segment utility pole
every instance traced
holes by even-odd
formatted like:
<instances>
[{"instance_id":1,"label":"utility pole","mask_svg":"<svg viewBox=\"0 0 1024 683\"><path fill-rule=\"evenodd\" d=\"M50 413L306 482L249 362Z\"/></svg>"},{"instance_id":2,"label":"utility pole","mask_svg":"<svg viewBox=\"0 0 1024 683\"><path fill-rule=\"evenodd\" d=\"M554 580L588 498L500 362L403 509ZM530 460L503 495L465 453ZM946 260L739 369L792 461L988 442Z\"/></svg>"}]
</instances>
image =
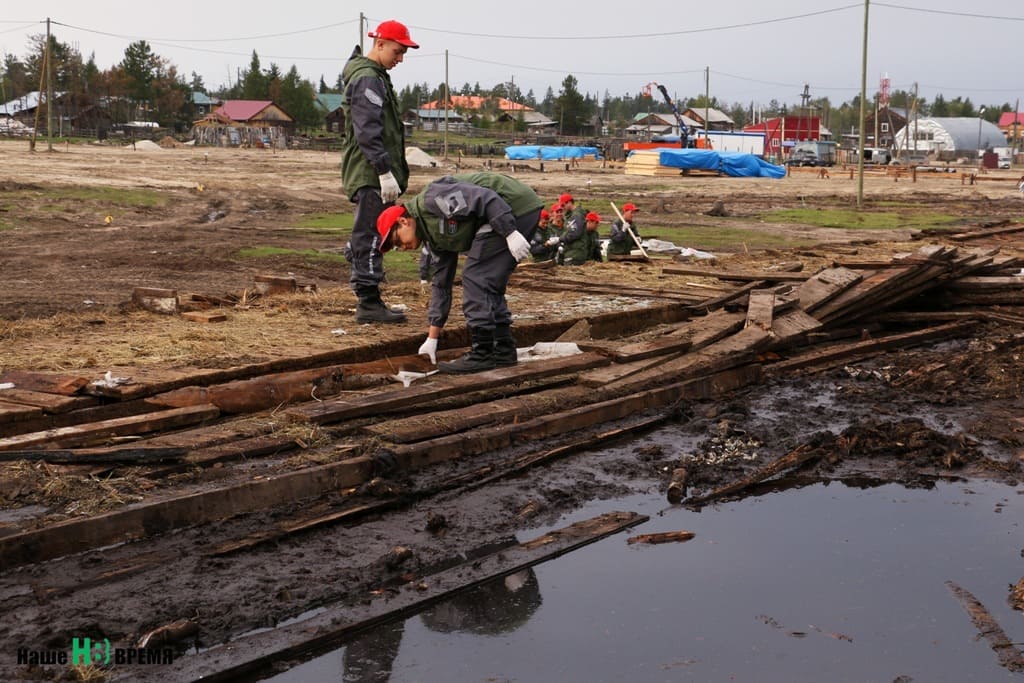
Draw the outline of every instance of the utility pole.
<instances>
[{"instance_id":1,"label":"utility pole","mask_svg":"<svg viewBox=\"0 0 1024 683\"><path fill-rule=\"evenodd\" d=\"M53 109L52 111L53 97L52 65L51 42L51 21L49 16L46 21L47 30L46 35L46 56L45 62L47 85L47 94L46 98L47 114L47 141L48 151L53 151L52 139L53 121Z\"/></svg>"},{"instance_id":2,"label":"utility pole","mask_svg":"<svg viewBox=\"0 0 1024 683\"><path fill-rule=\"evenodd\" d=\"M709 144L709 117L710 89L709 85L710 73L710 68L708 65L705 70L705 115L704 120L705 142L705 149L707 149Z\"/></svg>"},{"instance_id":3,"label":"utility pole","mask_svg":"<svg viewBox=\"0 0 1024 683\"><path fill-rule=\"evenodd\" d=\"M870 0L865 0L864 13L861 82L859 124L858 165L858 175L857 208L863 208L864 163L864 158L866 98L868 39L869 17L869 6Z\"/></svg>"},{"instance_id":4,"label":"utility pole","mask_svg":"<svg viewBox=\"0 0 1024 683\"><path fill-rule=\"evenodd\" d=\"M360 12L359 19L359 38L360 54L364 54L364 36L366 35L366 31L364 30L366 18L363 12Z\"/></svg>"},{"instance_id":5,"label":"utility pole","mask_svg":"<svg viewBox=\"0 0 1024 683\"><path fill-rule=\"evenodd\" d=\"M448 150L449 102L449 56L448 49L445 49L445 69L444 90L443 94L444 98L444 118L445 122L443 138L443 144L444 160L448 161Z\"/></svg>"},{"instance_id":6,"label":"utility pole","mask_svg":"<svg viewBox=\"0 0 1024 683\"><path fill-rule=\"evenodd\" d=\"M801 109L798 115L798 123L797 128L796 141L799 142L801 129L802 119L806 115L808 123L807 135L805 139L812 140L811 131L811 114L809 108L809 102L810 98L809 89L809 84L805 84L802 92L800 96L801 100Z\"/></svg>"}]
</instances>

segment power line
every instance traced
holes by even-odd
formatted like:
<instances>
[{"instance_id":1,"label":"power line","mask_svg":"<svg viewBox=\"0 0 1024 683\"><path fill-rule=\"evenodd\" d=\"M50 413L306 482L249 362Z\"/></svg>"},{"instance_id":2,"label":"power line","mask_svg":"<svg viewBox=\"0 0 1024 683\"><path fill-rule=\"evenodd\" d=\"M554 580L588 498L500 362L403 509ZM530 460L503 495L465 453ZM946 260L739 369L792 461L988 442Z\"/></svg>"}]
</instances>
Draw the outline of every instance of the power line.
<instances>
[{"instance_id":1,"label":"power line","mask_svg":"<svg viewBox=\"0 0 1024 683\"><path fill-rule=\"evenodd\" d=\"M96 30L55 21L50 22L55 25L94 34L131 40L148 40L152 42L175 43L200 42L224 42L247 41L290 36L335 28L356 23L358 19L351 20L291 31L251 36L232 38L193 39L189 38L160 38L148 39L137 36L119 34Z\"/></svg>"},{"instance_id":2,"label":"power line","mask_svg":"<svg viewBox=\"0 0 1024 683\"><path fill-rule=\"evenodd\" d=\"M631 39L659 37L666 37L731 30L780 23L835 13L861 7L862 3L858 3L828 9L783 17L719 26L672 31L636 34L617 34L601 36L585 35L539 36L535 34L525 35L497 34L488 34L476 32L466 32L412 25L411 28L424 31L467 37L479 37L497 39L559 41Z\"/></svg>"},{"instance_id":3,"label":"power line","mask_svg":"<svg viewBox=\"0 0 1024 683\"><path fill-rule=\"evenodd\" d=\"M912 7L881 2L876 2L874 5L887 8L929 14L946 15L960 17L1005 21L1024 21L1024 17L1013 17L954 11L926 8Z\"/></svg>"}]
</instances>

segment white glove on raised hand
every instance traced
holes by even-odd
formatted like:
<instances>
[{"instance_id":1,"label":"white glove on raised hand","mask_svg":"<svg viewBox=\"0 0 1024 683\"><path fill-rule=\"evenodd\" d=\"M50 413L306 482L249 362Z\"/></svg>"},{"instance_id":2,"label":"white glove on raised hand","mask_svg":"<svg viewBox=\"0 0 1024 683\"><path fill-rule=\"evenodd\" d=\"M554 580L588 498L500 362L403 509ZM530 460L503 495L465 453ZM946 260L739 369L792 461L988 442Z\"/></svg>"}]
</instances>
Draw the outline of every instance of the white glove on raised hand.
<instances>
[{"instance_id":1,"label":"white glove on raised hand","mask_svg":"<svg viewBox=\"0 0 1024 683\"><path fill-rule=\"evenodd\" d=\"M551 236L544 244L549 247L559 245L561 240L558 236Z\"/></svg>"},{"instance_id":2,"label":"white glove on raised hand","mask_svg":"<svg viewBox=\"0 0 1024 683\"><path fill-rule=\"evenodd\" d=\"M530 254L530 244L522 234L514 230L505 238L510 252L513 257L517 262L522 260Z\"/></svg>"},{"instance_id":3,"label":"white glove on raised hand","mask_svg":"<svg viewBox=\"0 0 1024 683\"><path fill-rule=\"evenodd\" d=\"M436 365L436 354L438 339L428 337L418 350L418 354L422 355L424 354L428 355L432 363Z\"/></svg>"},{"instance_id":4,"label":"white glove on raised hand","mask_svg":"<svg viewBox=\"0 0 1024 683\"><path fill-rule=\"evenodd\" d=\"M631 230L631 224L628 222L623 221L623 230L627 231Z\"/></svg>"},{"instance_id":5,"label":"white glove on raised hand","mask_svg":"<svg viewBox=\"0 0 1024 683\"><path fill-rule=\"evenodd\" d=\"M381 198L384 203L389 203L397 200L401 193L399 185L392 172L388 172L379 176L381 191Z\"/></svg>"}]
</instances>

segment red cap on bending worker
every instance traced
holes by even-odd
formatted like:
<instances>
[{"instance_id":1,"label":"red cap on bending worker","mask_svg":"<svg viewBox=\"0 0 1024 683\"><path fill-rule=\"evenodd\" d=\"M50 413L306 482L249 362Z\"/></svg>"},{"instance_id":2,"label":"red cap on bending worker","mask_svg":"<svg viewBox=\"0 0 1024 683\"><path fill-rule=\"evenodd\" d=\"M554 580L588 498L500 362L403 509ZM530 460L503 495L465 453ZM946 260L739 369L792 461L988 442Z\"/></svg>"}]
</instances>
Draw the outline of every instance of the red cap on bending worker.
<instances>
[{"instance_id":1,"label":"red cap on bending worker","mask_svg":"<svg viewBox=\"0 0 1024 683\"><path fill-rule=\"evenodd\" d=\"M368 37L390 40L410 48L418 49L419 45L411 39L408 28L403 24L395 20L387 20L378 25L377 29L368 33Z\"/></svg>"},{"instance_id":2,"label":"red cap on bending worker","mask_svg":"<svg viewBox=\"0 0 1024 683\"><path fill-rule=\"evenodd\" d=\"M563 205L574 201L572 195L568 193L562 193L559 198L559 203Z\"/></svg>"},{"instance_id":3,"label":"red cap on bending worker","mask_svg":"<svg viewBox=\"0 0 1024 683\"><path fill-rule=\"evenodd\" d=\"M380 214L377 220L377 230L381 238L379 250L383 253L391 249L392 245L389 239L392 230L402 216L406 215L406 210L404 206L400 205L396 205L387 208Z\"/></svg>"},{"instance_id":4,"label":"red cap on bending worker","mask_svg":"<svg viewBox=\"0 0 1024 683\"><path fill-rule=\"evenodd\" d=\"M600 217L597 213L593 212L586 213L585 220L588 222L600 222Z\"/></svg>"},{"instance_id":5,"label":"red cap on bending worker","mask_svg":"<svg viewBox=\"0 0 1024 683\"><path fill-rule=\"evenodd\" d=\"M540 219L550 219L550 214L546 209L542 209L540 215Z\"/></svg>"},{"instance_id":6,"label":"red cap on bending worker","mask_svg":"<svg viewBox=\"0 0 1024 683\"><path fill-rule=\"evenodd\" d=\"M640 212L639 208L633 203L626 203L622 208L623 212Z\"/></svg>"}]
</instances>

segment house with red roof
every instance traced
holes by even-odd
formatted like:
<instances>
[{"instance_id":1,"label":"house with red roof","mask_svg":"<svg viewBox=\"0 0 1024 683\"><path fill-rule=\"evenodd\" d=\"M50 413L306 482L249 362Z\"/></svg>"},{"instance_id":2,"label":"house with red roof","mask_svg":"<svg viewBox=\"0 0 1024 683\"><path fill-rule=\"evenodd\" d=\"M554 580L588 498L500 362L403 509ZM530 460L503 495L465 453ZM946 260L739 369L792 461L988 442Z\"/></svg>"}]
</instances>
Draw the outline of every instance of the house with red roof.
<instances>
[{"instance_id":1,"label":"house with red roof","mask_svg":"<svg viewBox=\"0 0 1024 683\"><path fill-rule=\"evenodd\" d=\"M1014 145L1019 145L1024 134L1024 113L1020 112L1003 112L998 120L997 125L1003 132L1006 137L1009 144Z\"/></svg>"},{"instance_id":2,"label":"house with red roof","mask_svg":"<svg viewBox=\"0 0 1024 683\"><path fill-rule=\"evenodd\" d=\"M294 130L295 125L293 117L271 101L255 100L225 100L223 104L193 124L193 134L197 144L206 144L218 146L275 147L287 147L287 138Z\"/></svg>"}]
</instances>

